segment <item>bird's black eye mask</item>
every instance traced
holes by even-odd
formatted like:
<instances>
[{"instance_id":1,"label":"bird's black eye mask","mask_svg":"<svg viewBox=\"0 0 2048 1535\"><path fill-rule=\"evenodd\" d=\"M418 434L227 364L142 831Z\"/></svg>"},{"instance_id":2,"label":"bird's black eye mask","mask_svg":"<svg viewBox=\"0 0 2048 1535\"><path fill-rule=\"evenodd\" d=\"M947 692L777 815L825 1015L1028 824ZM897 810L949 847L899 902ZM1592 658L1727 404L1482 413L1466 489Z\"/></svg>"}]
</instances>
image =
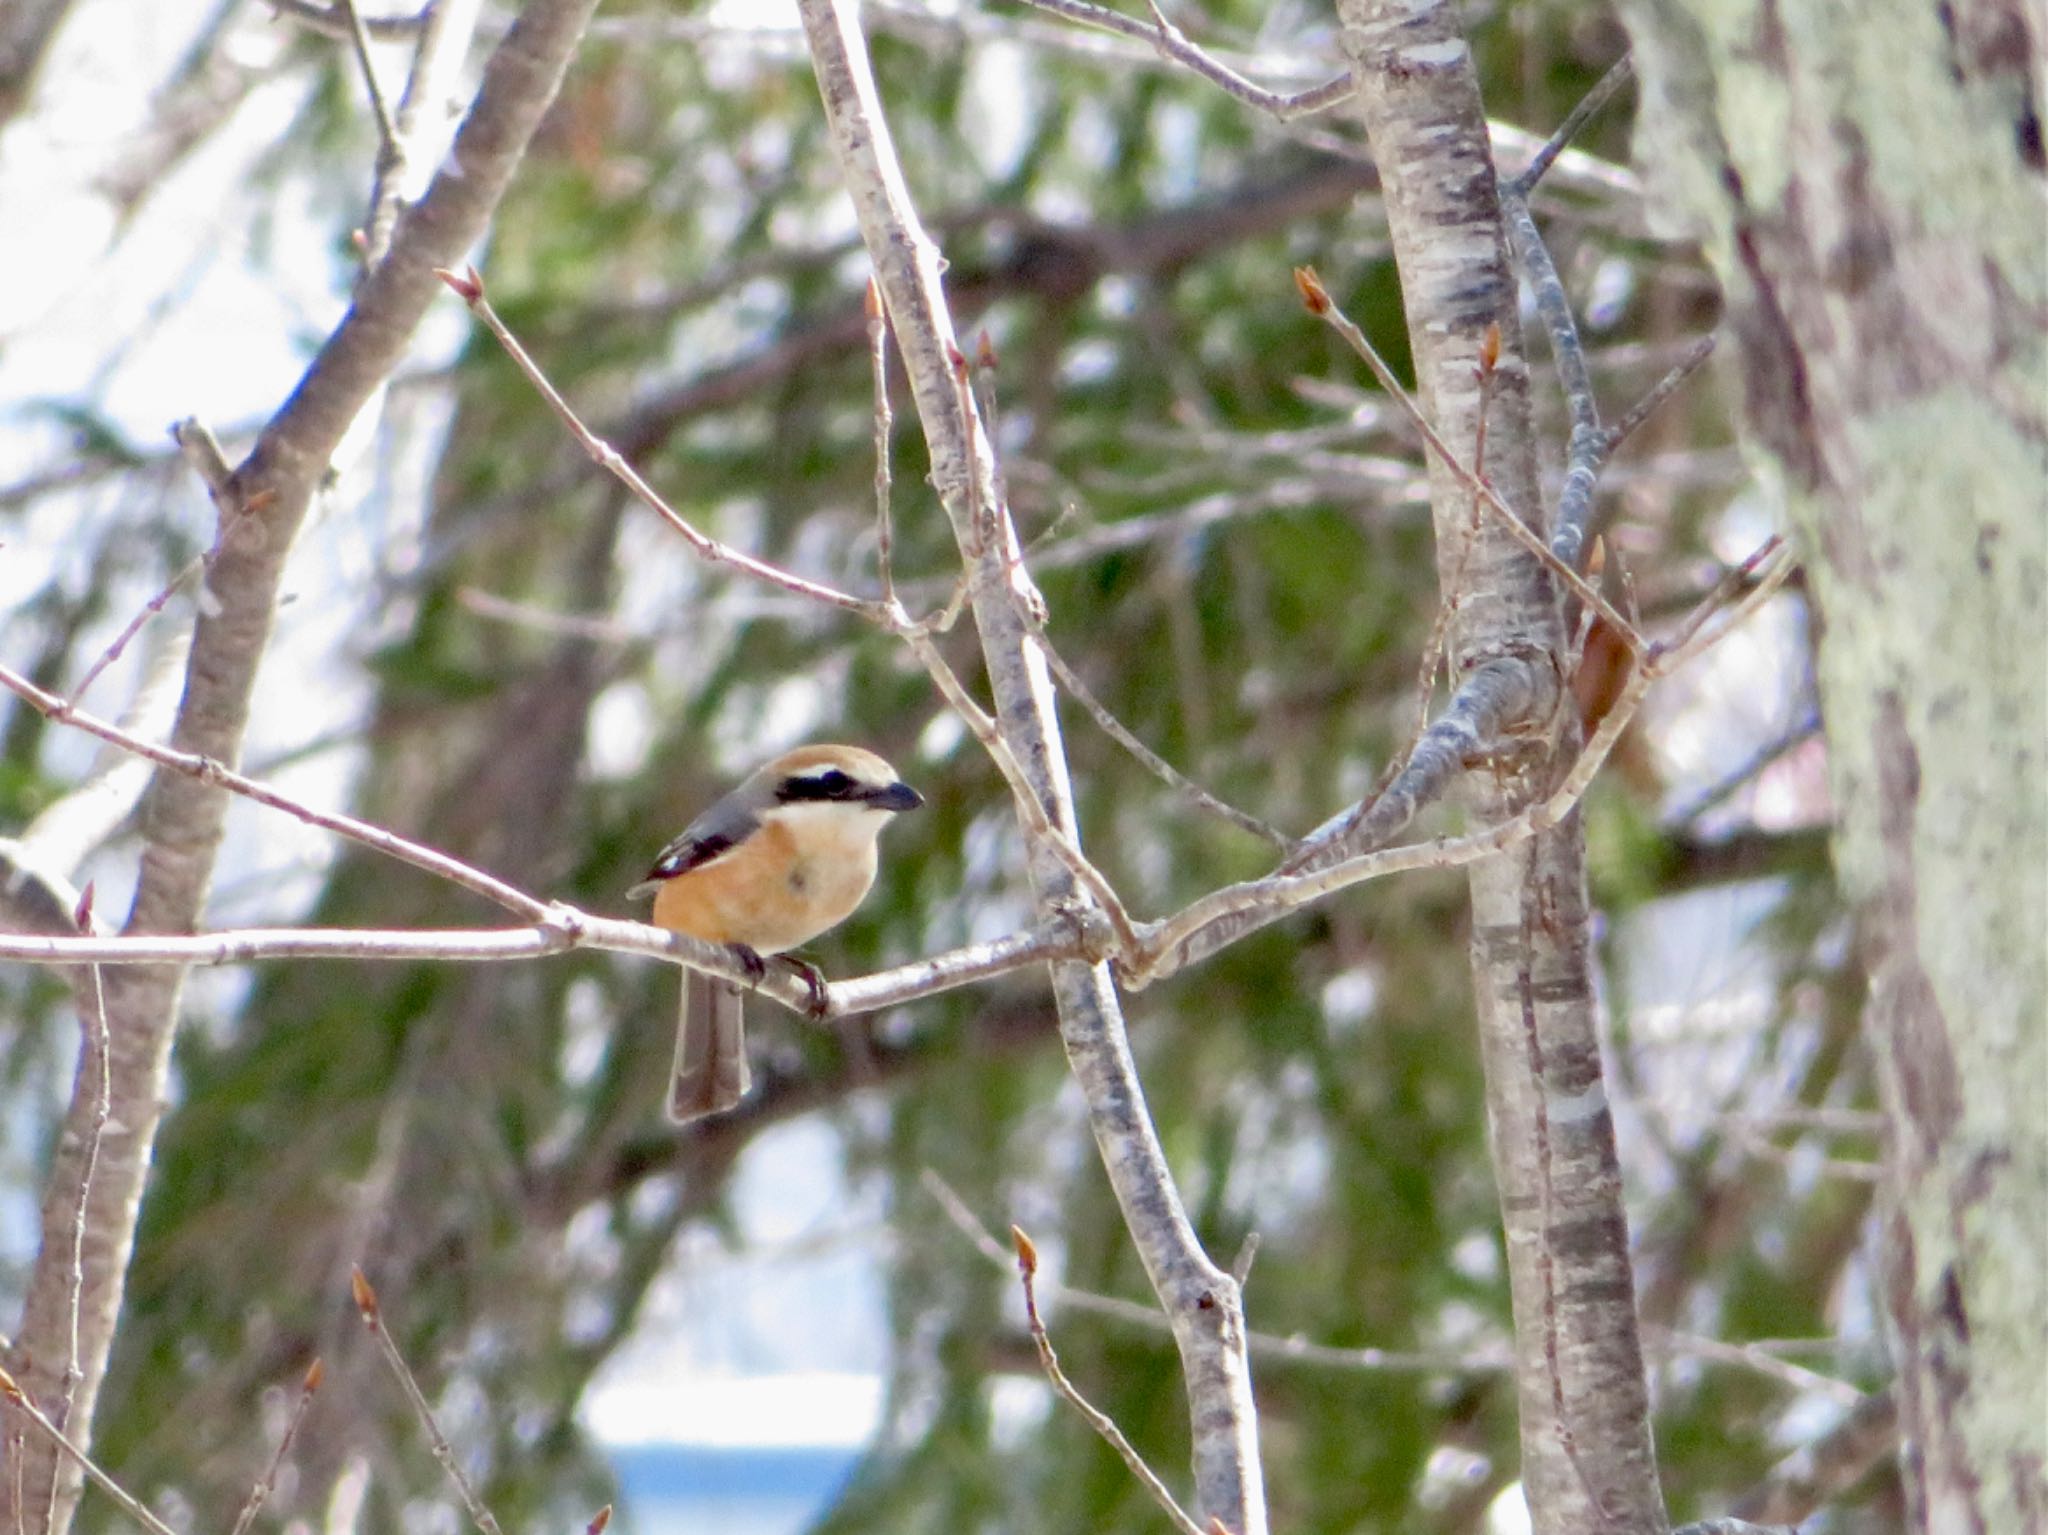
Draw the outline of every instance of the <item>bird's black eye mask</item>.
<instances>
[{"instance_id":1,"label":"bird's black eye mask","mask_svg":"<svg viewBox=\"0 0 2048 1535\"><path fill-rule=\"evenodd\" d=\"M841 770L830 769L825 772L787 778L776 789L776 800L782 804L801 803L858 801L865 798L867 792L859 782Z\"/></svg>"}]
</instances>

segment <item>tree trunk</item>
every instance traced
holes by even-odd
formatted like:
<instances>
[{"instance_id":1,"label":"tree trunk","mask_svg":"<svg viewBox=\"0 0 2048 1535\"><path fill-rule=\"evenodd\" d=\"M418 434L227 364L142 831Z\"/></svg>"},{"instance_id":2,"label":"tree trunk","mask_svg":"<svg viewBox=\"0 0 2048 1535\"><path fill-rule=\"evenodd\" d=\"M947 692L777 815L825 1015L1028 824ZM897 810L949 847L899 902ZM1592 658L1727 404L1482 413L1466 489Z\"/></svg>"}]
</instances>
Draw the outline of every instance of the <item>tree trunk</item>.
<instances>
[{"instance_id":1,"label":"tree trunk","mask_svg":"<svg viewBox=\"0 0 2048 1535\"><path fill-rule=\"evenodd\" d=\"M1887 1306L1896 1335L1908 1495L1920 1527L1939 1532L2037 1532L2048 1526L2048 1229L2041 1198L2048 1181L2047 817L2042 769L2048 722L2045 501L2048 464L2043 318L2048 292L2040 119L2043 23L2012 0L1862 5L1636 0L1626 6L1645 89L1637 149L1657 187L1701 234L1726 288L1747 396L1749 443L1785 494L1812 573L1841 880L1857 906L1871 983L1865 1017L1890 1123L1882 1256Z\"/></svg>"},{"instance_id":2,"label":"tree trunk","mask_svg":"<svg viewBox=\"0 0 2048 1535\"><path fill-rule=\"evenodd\" d=\"M1666 1522L1651 1440L1625 1210L1594 1014L1583 832L1578 817L1470 870L1472 968L1494 1163L1510 1265L1524 1488L1537 1535L1599 1530L1619 1535L1664 1531ZM1338 6L1359 109L1378 166L1422 403L1436 430L1469 468L1485 425L1485 473L1509 504L1542 525L1526 364L1484 113L1455 6L1348 0ZM1521 664L1530 706L1467 777L1466 794L1483 825L1505 819L1547 794L1577 748L1576 730L1551 730L1566 643L1561 607L1549 573L1487 513L1474 519L1473 494L1432 458L1431 500L1459 685L1487 665ZM1503 344L1491 387L1480 386L1479 357L1494 327Z\"/></svg>"}]
</instances>

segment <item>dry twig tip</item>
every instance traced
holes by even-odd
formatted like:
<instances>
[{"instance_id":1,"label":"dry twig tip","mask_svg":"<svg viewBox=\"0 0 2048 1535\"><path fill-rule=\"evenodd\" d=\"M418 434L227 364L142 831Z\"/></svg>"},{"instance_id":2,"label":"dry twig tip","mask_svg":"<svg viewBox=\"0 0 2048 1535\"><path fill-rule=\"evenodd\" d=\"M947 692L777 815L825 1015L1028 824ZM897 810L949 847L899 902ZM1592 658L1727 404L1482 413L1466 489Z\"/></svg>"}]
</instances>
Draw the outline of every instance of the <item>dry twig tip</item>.
<instances>
[{"instance_id":1,"label":"dry twig tip","mask_svg":"<svg viewBox=\"0 0 2048 1535\"><path fill-rule=\"evenodd\" d=\"M351 1272L351 1291L354 1302L366 1323L377 1326L379 1307L376 1293L360 1266L353 1266Z\"/></svg>"},{"instance_id":2,"label":"dry twig tip","mask_svg":"<svg viewBox=\"0 0 2048 1535\"><path fill-rule=\"evenodd\" d=\"M1034 1244L1029 1236L1019 1227L1013 1224L1010 1230L1020 1269L1027 1275L1035 1275L1038 1267L1038 1255Z\"/></svg>"}]
</instances>

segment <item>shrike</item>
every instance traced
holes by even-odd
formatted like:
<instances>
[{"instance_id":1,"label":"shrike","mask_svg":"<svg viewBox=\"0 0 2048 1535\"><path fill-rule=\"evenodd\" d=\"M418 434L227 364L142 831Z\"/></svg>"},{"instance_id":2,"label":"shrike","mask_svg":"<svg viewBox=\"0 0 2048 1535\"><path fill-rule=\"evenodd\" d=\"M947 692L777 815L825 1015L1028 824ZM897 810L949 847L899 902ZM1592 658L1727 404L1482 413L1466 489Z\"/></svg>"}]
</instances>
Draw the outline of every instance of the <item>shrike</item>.
<instances>
[{"instance_id":1,"label":"shrike","mask_svg":"<svg viewBox=\"0 0 2048 1535\"><path fill-rule=\"evenodd\" d=\"M879 831L898 813L917 808L924 800L876 754L846 745L815 745L790 751L763 766L704 813L662 851L646 878L627 892L632 897L653 896L653 924L697 939L731 946L751 972L763 971L763 956L779 954L808 942L848 917L866 895L876 875ZM686 970L667 1113L678 1125L734 1107L749 1089L740 987L722 978Z\"/></svg>"}]
</instances>

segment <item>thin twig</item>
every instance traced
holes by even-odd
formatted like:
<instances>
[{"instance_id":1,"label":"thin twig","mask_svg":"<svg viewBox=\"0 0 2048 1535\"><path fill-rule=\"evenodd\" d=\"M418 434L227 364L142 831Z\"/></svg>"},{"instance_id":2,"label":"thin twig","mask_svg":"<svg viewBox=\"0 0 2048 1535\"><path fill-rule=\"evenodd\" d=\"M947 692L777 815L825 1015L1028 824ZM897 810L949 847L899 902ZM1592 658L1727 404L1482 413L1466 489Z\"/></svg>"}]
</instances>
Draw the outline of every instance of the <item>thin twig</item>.
<instances>
[{"instance_id":1,"label":"thin twig","mask_svg":"<svg viewBox=\"0 0 2048 1535\"><path fill-rule=\"evenodd\" d=\"M1632 55L1624 53L1577 104L1519 174L1505 187L1519 197L1527 198L1559 154L1593 115L1602 108L1633 75Z\"/></svg>"},{"instance_id":2,"label":"thin twig","mask_svg":"<svg viewBox=\"0 0 2048 1535\"><path fill-rule=\"evenodd\" d=\"M437 875L519 915L536 920L548 920L555 907L457 858L343 814L320 811L242 774L213 759L150 742L74 706L72 702L42 687L0 662L0 684L48 718L72 726L173 771L232 792Z\"/></svg>"},{"instance_id":3,"label":"thin twig","mask_svg":"<svg viewBox=\"0 0 2048 1535\"><path fill-rule=\"evenodd\" d=\"M1181 773L1120 722L1051 643L1042 628L1034 627L1033 637L1062 689L1084 707L1100 728L1156 776L1193 805L1274 846L1287 849L1293 841L1261 819L1218 798Z\"/></svg>"},{"instance_id":4,"label":"thin twig","mask_svg":"<svg viewBox=\"0 0 2048 1535\"><path fill-rule=\"evenodd\" d=\"M1822 724L1817 710L1809 708L1796 724L1759 747L1733 769L1664 816L1661 824L1667 828L1681 828L1689 826L1736 794L1785 756L1818 735Z\"/></svg>"},{"instance_id":5,"label":"thin twig","mask_svg":"<svg viewBox=\"0 0 2048 1535\"><path fill-rule=\"evenodd\" d=\"M1300 267L1295 272L1297 284L1310 311L1330 324L1363 360L1455 479L1476 494L1497 516L1513 537L1588 605L1609 621L1623 641L1639 658L1649 646L1644 636L1574 569L1559 560L1542 537L1487 484L1460 462L1360 329L1336 304L1311 267Z\"/></svg>"},{"instance_id":6,"label":"thin twig","mask_svg":"<svg viewBox=\"0 0 2048 1535\"><path fill-rule=\"evenodd\" d=\"M1351 93L1352 81L1348 71L1301 92L1279 93L1258 86L1193 43L1148 0L1153 19L1150 25L1084 0L1022 0L1025 4L1089 27L1148 42L1166 60L1178 64L1217 85L1237 99L1282 121L1318 113L1344 100Z\"/></svg>"},{"instance_id":7,"label":"thin twig","mask_svg":"<svg viewBox=\"0 0 2048 1535\"><path fill-rule=\"evenodd\" d=\"M174 1531L92 1460L88 1453L70 1440L30 1399L14 1378L4 1367L0 1367L0 1393L61 1452L67 1456L127 1514L152 1535L177 1535Z\"/></svg>"},{"instance_id":8,"label":"thin twig","mask_svg":"<svg viewBox=\"0 0 2048 1535\"><path fill-rule=\"evenodd\" d=\"M67 1353L54 1421L60 1429L67 1428L81 1378L80 1333L84 1288L84 1254L93 1184L105 1131L111 1112L110 1048L102 968L97 965L88 966L82 1002L84 1044L82 1070L89 1073L93 1088L92 1112L87 1131L72 1222ZM73 921L82 932L91 932L92 885L87 884ZM58 1500L52 1497L49 1506L53 1511Z\"/></svg>"},{"instance_id":9,"label":"thin twig","mask_svg":"<svg viewBox=\"0 0 2048 1535\"><path fill-rule=\"evenodd\" d=\"M742 552L702 532L665 501L618 451L588 428L546 376L488 302L480 274L473 265L461 273L441 268L436 275L470 308L595 463L622 484L634 497L673 526L703 559L726 564L768 584L855 614L887 628L892 624L886 604L870 601L794 574Z\"/></svg>"},{"instance_id":10,"label":"thin twig","mask_svg":"<svg viewBox=\"0 0 2048 1535\"><path fill-rule=\"evenodd\" d=\"M195 556L176 572L158 593L142 606L92 663L72 690L71 699L75 703L81 700L94 681L119 659L128 645L147 623L164 609L180 589L194 577L209 567L233 524L232 515L223 512L215 542L210 548Z\"/></svg>"},{"instance_id":11,"label":"thin twig","mask_svg":"<svg viewBox=\"0 0 2048 1535\"><path fill-rule=\"evenodd\" d=\"M455 1452L440 1428L431 1407L397 1345L384 1324L377 1295L359 1265L351 1269L351 1294L359 1313L427 1433L431 1450L456 1488L475 1526L486 1535L502 1535L502 1530L492 1513L483 1503L456 1458Z\"/></svg>"},{"instance_id":12,"label":"thin twig","mask_svg":"<svg viewBox=\"0 0 2048 1535\"><path fill-rule=\"evenodd\" d=\"M1315 1342L1299 1336L1285 1336L1248 1329L1245 1335L1249 1352L1256 1358L1321 1368L1378 1373L1414 1373L1444 1375L1501 1374L1513 1369L1512 1353L1505 1343L1488 1350L1468 1352L1387 1350L1367 1347L1345 1348ZM1160 1334L1171 1335L1172 1321L1157 1306L1073 1287L1062 1282L1040 1279L1043 1290L1064 1305ZM963 1199L933 1168L922 1170L921 1183L957 1229L990 1263L1008 1269L1016 1257L979 1221Z\"/></svg>"},{"instance_id":13,"label":"thin twig","mask_svg":"<svg viewBox=\"0 0 2048 1535\"><path fill-rule=\"evenodd\" d=\"M873 391L874 479L877 522L877 558L879 579L885 605L897 603L893 564L893 527L891 506L893 413L890 399L888 365L888 324L879 286L871 276L864 292L864 311L867 324Z\"/></svg>"},{"instance_id":14,"label":"thin twig","mask_svg":"<svg viewBox=\"0 0 2048 1535\"><path fill-rule=\"evenodd\" d=\"M1034 1245L1022 1229L1013 1225L1011 1230L1022 1287L1027 1323L1045 1375L1056 1391L1123 1460L1148 1493L1183 1535L1209 1535L1182 1507L1109 1416L1093 1406L1062 1371L1038 1310L1035 1288L1038 1259Z\"/></svg>"},{"instance_id":15,"label":"thin twig","mask_svg":"<svg viewBox=\"0 0 2048 1535\"><path fill-rule=\"evenodd\" d=\"M348 33L366 88L380 137L380 161L394 150L399 141L399 132L395 119L378 80L370 52L370 41L368 32L352 0L335 0L335 6L347 24Z\"/></svg>"},{"instance_id":16,"label":"thin twig","mask_svg":"<svg viewBox=\"0 0 2048 1535\"><path fill-rule=\"evenodd\" d=\"M995 720L973 699L926 632L899 612L899 633L952 707L994 762L1010 790L1031 835L1042 840L1098 902L1126 952L1136 944L1136 932L1128 912L1113 886L1064 830L1055 824L1033 790L1030 778L1005 741Z\"/></svg>"},{"instance_id":17,"label":"thin twig","mask_svg":"<svg viewBox=\"0 0 2048 1535\"><path fill-rule=\"evenodd\" d=\"M264 0L267 7L279 17L287 18L315 32L340 40L347 40L351 23L339 14L339 4L321 4L314 0ZM413 36L424 26L424 17L416 15L357 16L354 21L373 39L383 41L401 41Z\"/></svg>"},{"instance_id":18,"label":"thin twig","mask_svg":"<svg viewBox=\"0 0 2048 1535\"><path fill-rule=\"evenodd\" d=\"M269 1461L239 1513L229 1535L245 1535L274 1490L285 1459L310 1409L314 1397L324 1378L324 1365L317 1357L304 1374L298 1400Z\"/></svg>"},{"instance_id":19,"label":"thin twig","mask_svg":"<svg viewBox=\"0 0 2048 1535\"><path fill-rule=\"evenodd\" d=\"M1681 358L1606 432L1605 453L1610 457L1685 381L1705 363L1715 350L1716 337L1709 332L1695 341Z\"/></svg>"}]
</instances>

